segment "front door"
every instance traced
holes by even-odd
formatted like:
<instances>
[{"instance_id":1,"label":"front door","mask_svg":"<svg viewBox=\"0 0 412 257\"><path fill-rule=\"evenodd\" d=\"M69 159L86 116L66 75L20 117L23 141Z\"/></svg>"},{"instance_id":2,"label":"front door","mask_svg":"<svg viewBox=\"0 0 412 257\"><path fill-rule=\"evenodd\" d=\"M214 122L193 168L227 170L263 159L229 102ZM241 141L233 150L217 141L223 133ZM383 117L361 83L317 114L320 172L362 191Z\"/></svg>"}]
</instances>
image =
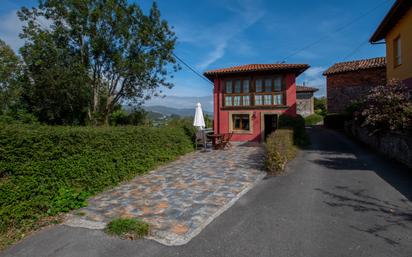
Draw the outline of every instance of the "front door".
<instances>
[{"instance_id":1,"label":"front door","mask_svg":"<svg viewBox=\"0 0 412 257\"><path fill-rule=\"evenodd\" d=\"M264 137L266 141L267 136L269 135L277 129L277 117L279 117L275 114L265 114L264 117Z\"/></svg>"}]
</instances>

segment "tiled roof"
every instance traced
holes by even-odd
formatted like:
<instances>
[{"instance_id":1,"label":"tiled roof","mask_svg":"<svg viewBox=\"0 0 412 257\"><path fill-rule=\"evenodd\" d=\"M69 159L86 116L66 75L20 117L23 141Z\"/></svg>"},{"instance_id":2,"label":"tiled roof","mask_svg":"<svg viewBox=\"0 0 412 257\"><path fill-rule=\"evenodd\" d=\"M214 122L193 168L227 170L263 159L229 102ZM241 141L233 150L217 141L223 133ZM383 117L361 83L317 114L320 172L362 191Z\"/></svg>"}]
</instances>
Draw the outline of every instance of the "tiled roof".
<instances>
[{"instance_id":1,"label":"tiled roof","mask_svg":"<svg viewBox=\"0 0 412 257\"><path fill-rule=\"evenodd\" d=\"M204 75L210 79L213 79L215 75L233 74L253 72L262 71L271 71L275 72L284 71L292 71L296 73L296 76L300 74L310 67L308 64L288 64L282 63L284 64L252 64L237 66L226 68L211 70L205 72Z\"/></svg>"},{"instance_id":2,"label":"tiled roof","mask_svg":"<svg viewBox=\"0 0 412 257\"><path fill-rule=\"evenodd\" d=\"M315 92L319 90L319 89L311 87L301 85L297 85L296 87L296 91L299 92Z\"/></svg>"},{"instance_id":3,"label":"tiled roof","mask_svg":"<svg viewBox=\"0 0 412 257\"><path fill-rule=\"evenodd\" d=\"M412 7L412 1L410 0L397 0L393 5L374 33L370 38L370 42L377 42L385 38L388 33L403 17Z\"/></svg>"},{"instance_id":4,"label":"tiled roof","mask_svg":"<svg viewBox=\"0 0 412 257\"><path fill-rule=\"evenodd\" d=\"M329 75L347 72L362 70L376 68L381 68L386 67L386 61L385 57L380 57L376 58L360 60L345 62L337 63L332 66L323 73L323 75Z\"/></svg>"}]
</instances>

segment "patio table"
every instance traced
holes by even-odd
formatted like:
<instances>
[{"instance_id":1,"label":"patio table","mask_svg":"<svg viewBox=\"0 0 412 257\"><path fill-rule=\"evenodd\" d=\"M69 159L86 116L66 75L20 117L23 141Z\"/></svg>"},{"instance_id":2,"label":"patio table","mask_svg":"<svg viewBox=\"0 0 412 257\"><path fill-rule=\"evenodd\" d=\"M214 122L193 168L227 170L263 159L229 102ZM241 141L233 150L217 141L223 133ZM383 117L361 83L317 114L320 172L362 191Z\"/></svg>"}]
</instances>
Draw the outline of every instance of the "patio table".
<instances>
[{"instance_id":1,"label":"patio table","mask_svg":"<svg viewBox=\"0 0 412 257\"><path fill-rule=\"evenodd\" d=\"M223 134L214 134L210 135L207 135L208 137L212 139L212 143L213 147L215 147L219 144L217 143L220 142L223 136Z\"/></svg>"}]
</instances>

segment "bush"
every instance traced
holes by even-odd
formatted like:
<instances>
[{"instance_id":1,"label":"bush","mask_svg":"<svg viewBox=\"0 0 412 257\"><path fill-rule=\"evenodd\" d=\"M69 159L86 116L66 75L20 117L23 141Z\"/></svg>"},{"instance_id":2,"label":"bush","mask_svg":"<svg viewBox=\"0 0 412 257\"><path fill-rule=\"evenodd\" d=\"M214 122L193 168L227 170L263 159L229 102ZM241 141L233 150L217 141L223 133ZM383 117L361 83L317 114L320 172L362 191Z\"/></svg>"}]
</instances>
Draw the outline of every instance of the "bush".
<instances>
[{"instance_id":1,"label":"bush","mask_svg":"<svg viewBox=\"0 0 412 257\"><path fill-rule=\"evenodd\" d=\"M292 128L294 133L293 132L294 143L295 145L302 146L307 145L309 142L308 136L307 136L305 128L305 121L303 117L299 115L295 116L288 115L284 114L281 114L279 118L279 128Z\"/></svg>"},{"instance_id":2,"label":"bush","mask_svg":"<svg viewBox=\"0 0 412 257\"><path fill-rule=\"evenodd\" d=\"M403 85L401 81L397 80L392 80L386 85L374 87L368 94L358 116L361 116L363 121L362 126L366 127L371 134L393 132L409 133L412 134L412 104L407 87Z\"/></svg>"},{"instance_id":3,"label":"bush","mask_svg":"<svg viewBox=\"0 0 412 257\"><path fill-rule=\"evenodd\" d=\"M113 220L109 222L105 230L107 234L113 235L117 235L121 237L131 237L132 239L137 238L141 238L149 234L150 229L150 225L147 223L138 219L126 218L119 218Z\"/></svg>"},{"instance_id":4,"label":"bush","mask_svg":"<svg viewBox=\"0 0 412 257\"><path fill-rule=\"evenodd\" d=\"M328 128L335 129L343 129L346 118L346 116L342 114L328 114L324 119L324 126Z\"/></svg>"},{"instance_id":5,"label":"bush","mask_svg":"<svg viewBox=\"0 0 412 257\"><path fill-rule=\"evenodd\" d=\"M297 148L294 144L294 133L292 129L279 129L269 135L266 142L266 167L269 172L275 174L280 174L284 169L285 165L287 161L292 159L296 156Z\"/></svg>"},{"instance_id":6,"label":"bush","mask_svg":"<svg viewBox=\"0 0 412 257\"><path fill-rule=\"evenodd\" d=\"M154 168L158 165L174 159L178 156L193 151L193 143L182 126L171 126L159 128L137 127L103 127L99 128L85 127L57 127L34 125L10 125L0 124L0 242L6 235L16 239L20 236L16 231L30 230L44 217L84 206L87 196L92 195Z\"/></svg>"},{"instance_id":7,"label":"bush","mask_svg":"<svg viewBox=\"0 0 412 257\"><path fill-rule=\"evenodd\" d=\"M322 122L324 117L322 115L316 114L311 114L313 115L308 115L310 116L305 117L305 124L308 125L315 125L319 123L320 122Z\"/></svg>"}]
</instances>

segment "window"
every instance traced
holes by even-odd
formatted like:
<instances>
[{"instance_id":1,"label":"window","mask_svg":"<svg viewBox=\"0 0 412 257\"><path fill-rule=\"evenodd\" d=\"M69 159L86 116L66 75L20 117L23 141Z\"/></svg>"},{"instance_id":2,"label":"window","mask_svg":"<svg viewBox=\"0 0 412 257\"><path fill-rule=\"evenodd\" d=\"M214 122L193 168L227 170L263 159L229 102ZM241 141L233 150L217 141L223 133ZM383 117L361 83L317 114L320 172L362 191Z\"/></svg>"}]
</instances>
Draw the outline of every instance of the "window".
<instances>
[{"instance_id":1,"label":"window","mask_svg":"<svg viewBox=\"0 0 412 257\"><path fill-rule=\"evenodd\" d=\"M249 80L243 80L243 93L249 93Z\"/></svg>"},{"instance_id":2,"label":"window","mask_svg":"<svg viewBox=\"0 0 412 257\"><path fill-rule=\"evenodd\" d=\"M225 92L228 93L232 93L232 81L226 81L226 86L225 90L226 88Z\"/></svg>"},{"instance_id":3,"label":"window","mask_svg":"<svg viewBox=\"0 0 412 257\"><path fill-rule=\"evenodd\" d=\"M241 100L240 102L241 98L240 96L234 96L233 99L233 105L236 106L240 106Z\"/></svg>"},{"instance_id":4,"label":"window","mask_svg":"<svg viewBox=\"0 0 412 257\"><path fill-rule=\"evenodd\" d=\"M225 106L232 106L232 97L230 96L226 96L225 99Z\"/></svg>"},{"instance_id":5,"label":"window","mask_svg":"<svg viewBox=\"0 0 412 257\"><path fill-rule=\"evenodd\" d=\"M274 105L283 105L283 95L279 94L275 94L277 95L274 95Z\"/></svg>"},{"instance_id":6,"label":"window","mask_svg":"<svg viewBox=\"0 0 412 257\"><path fill-rule=\"evenodd\" d=\"M265 79L265 92L272 92L272 80L270 79Z\"/></svg>"},{"instance_id":7,"label":"window","mask_svg":"<svg viewBox=\"0 0 412 257\"><path fill-rule=\"evenodd\" d=\"M263 85L261 84L263 84L261 79L257 79L255 82L255 91L258 92L262 92L263 88L262 87Z\"/></svg>"},{"instance_id":8,"label":"window","mask_svg":"<svg viewBox=\"0 0 412 257\"><path fill-rule=\"evenodd\" d=\"M241 82L240 80L236 80L235 83L234 93L241 93Z\"/></svg>"},{"instance_id":9,"label":"window","mask_svg":"<svg viewBox=\"0 0 412 257\"><path fill-rule=\"evenodd\" d=\"M274 91L281 91L282 89L282 78L280 77L276 77L274 80Z\"/></svg>"},{"instance_id":10,"label":"window","mask_svg":"<svg viewBox=\"0 0 412 257\"><path fill-rule=\"evenodd\" d=\"M261 95L255 95L255 105L263 105L263 96Z\"/></svg>"},{"instance_id":11,"label":"window","mask_svg":"<svg viewBox=\"0 0 412 257\"><path fill-rule=\"evenodd\" d=\"M245 130L249 131L250 129L250 118L249 114L233 114L232 117L232 126L233 130Z\"/></svg>"},{"instance_id":12,"label":"window","mask_svg":"<svg viewBox=\"0 0 412 257\"><path fill-rule=\"evenodd\" d=\"M401 49L401 38L399 35L394 41L394 48L393 46L394 54L394 63L395 67L400 65L402 64Z\"/></svg>"},{"instance_id":13,"label":"window","mask_svg":"<svg viewBox=\"0 0 412 257\"><path fill-rule=\"evenodd\" d=\"M249 106L250 104L250 96L243 96L243 106Z\"/></svg>"},{"instance_id":14,"label":"window","mask_svg":"<svg viewBox=\"0 0 412 257\"><path fill-rule=\"evenodd\" d=\"M264 105L272 105L272 95L264 95Z\"/></svg>"}]
</instances>

